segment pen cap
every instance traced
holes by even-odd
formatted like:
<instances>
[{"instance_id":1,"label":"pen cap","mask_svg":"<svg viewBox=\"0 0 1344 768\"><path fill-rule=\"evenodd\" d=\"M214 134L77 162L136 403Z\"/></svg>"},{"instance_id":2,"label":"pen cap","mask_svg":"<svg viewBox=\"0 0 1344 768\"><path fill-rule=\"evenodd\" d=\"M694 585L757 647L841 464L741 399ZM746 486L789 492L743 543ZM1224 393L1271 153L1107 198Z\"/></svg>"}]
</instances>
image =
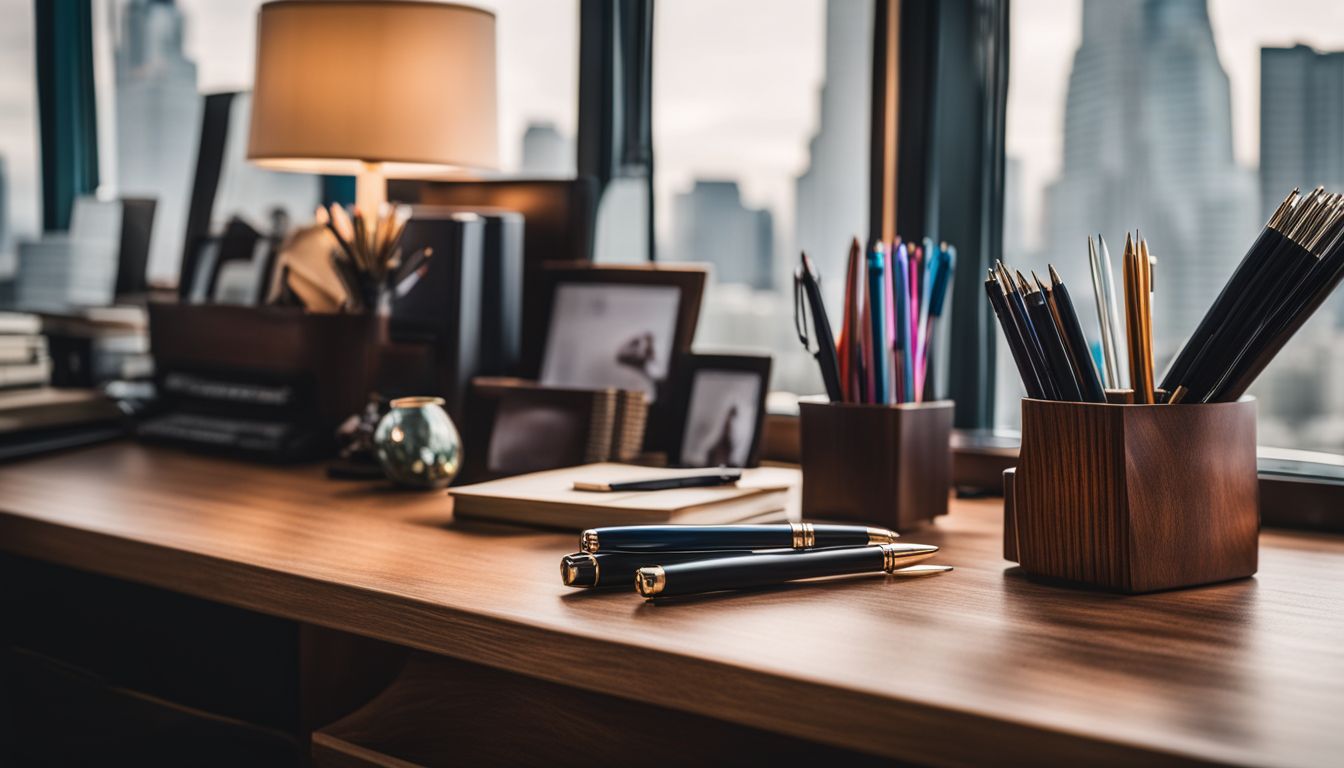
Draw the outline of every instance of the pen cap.
<instances>
[{"instance_id":1,"label":"pen cap","mask_svg":"<svg viewBox=\"0 0 1344 768\"><path fill-rule=\"evenodd\" d=\"M1005 556L1030 573L1128 593L1137 593L1205 584L1253 575L1257 569L1259 522L1255 403L1249 397L1234 403L1175 405L1121 405L1022 400L1022 444L1017 468L1005 477Z\"/></svg>"},{"instance_id":2,"label":"pen cap","mask_svg":"<svg viewBox=\"0 0 1344 768\"><path fill-rule=\"evenodd\" d=\"M561 574L563 583L567 586L580 587L594 586L598 583L599 575L599 567L597 558L587 553L576 553L563 556L561 563Z\"/></svg>"}]
</instances>

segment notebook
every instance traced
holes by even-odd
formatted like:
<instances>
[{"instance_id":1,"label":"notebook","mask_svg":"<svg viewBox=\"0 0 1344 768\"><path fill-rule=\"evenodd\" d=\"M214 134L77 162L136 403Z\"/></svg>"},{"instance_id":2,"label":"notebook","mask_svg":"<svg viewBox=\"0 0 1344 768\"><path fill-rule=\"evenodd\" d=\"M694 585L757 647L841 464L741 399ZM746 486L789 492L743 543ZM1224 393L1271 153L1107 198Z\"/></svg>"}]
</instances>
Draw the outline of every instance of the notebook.
<instances>
[{"instance_id":1,"label":"notebook","mask_svg":"<svg viewBox=\"0 0 1344 768\"><path fill-rule=\"evenodd\" d=\"M664 469L612 463L599 463L510 477L451 489L455 517L482 519L544 527L577 530L601 526L647 524L708 524L785 522L788 493L802 481L798 469L768 467L744 470L737 485L657 491L603 493L573 490L574 482L621 482L685 474L685 469Z\"/></svg>"}]
</instances>

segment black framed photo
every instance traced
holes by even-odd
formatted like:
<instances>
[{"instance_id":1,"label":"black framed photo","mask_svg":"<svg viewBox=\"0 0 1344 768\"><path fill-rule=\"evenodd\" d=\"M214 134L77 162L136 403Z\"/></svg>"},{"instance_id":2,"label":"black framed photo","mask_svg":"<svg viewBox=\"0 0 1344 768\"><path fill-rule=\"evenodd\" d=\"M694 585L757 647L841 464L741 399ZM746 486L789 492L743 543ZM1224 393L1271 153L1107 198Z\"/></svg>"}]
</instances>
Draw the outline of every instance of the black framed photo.
<instances>
[{"instance_id":1,"label":"black framed photo","mask_svg":"<svg viewBox=\"0 0 1344 768\"><path fill-rule=\"evenodd\" d=\"M548 284L546 309L549 317L538 377L543 386L598 388L610 387L644 392L650 404L658 404L675 372L675 362L688 350L694 334L705 277L704 267L691 266L643 265L631 266L548 264L544 273Z\"/></svg>"},{"instance_id":2,"label":"black framed photo","mask_svg":"<svg viewBox=\"0 0 1344 768\"><path fill-rule=\"evenodd\" d=\"M677 400L678 428L674 430L676 437L669 454L669 461L675 465L691 467L752 467L758 464L772 359L768 356L686 354L677 361L677 385L674 390Z\"/></svg>"}]
</instances>

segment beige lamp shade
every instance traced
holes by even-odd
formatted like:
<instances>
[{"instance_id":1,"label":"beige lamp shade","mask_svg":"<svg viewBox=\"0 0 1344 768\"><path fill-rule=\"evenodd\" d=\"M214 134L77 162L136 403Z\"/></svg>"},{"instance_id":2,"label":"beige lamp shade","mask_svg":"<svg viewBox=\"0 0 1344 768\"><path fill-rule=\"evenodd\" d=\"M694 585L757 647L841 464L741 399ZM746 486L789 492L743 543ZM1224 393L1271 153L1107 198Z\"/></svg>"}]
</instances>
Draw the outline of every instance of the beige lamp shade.
<instances>
[{"instance_id":1,"label":"beige lamp shade","mask_svg":"<svg viewBox=\"0 0 1344 768\"><path fill-rule=\"evenodd\" d=\"M340 174L375 171L386 177L417 177L461 170L492 169L497 166L496 41L494 15L486 10L434 2L311 0L282 0L262 5L257 24L258 43L248 157L260 166L283 170Z\"/></svg>"}]
</instances>

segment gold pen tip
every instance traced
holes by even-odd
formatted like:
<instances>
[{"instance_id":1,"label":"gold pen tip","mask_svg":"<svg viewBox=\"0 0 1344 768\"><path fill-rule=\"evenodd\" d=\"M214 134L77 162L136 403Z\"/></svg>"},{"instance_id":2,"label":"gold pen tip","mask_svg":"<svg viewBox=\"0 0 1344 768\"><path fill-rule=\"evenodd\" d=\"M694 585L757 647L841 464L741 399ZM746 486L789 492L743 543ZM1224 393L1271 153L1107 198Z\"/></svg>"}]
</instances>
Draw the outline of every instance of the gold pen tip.
<instances>
[{"instance_id":1,"label":"gold pen tip","mask_svg":"<svg viewBox=\"0 0 1344 768\"><path fill-rule=\"evenodd\" d=\"M878 545L883 555L883 570L889 573L899 568L933 557L940 549L934 545L906 543L889 543Z\"/></svg>"}]
</instances>

